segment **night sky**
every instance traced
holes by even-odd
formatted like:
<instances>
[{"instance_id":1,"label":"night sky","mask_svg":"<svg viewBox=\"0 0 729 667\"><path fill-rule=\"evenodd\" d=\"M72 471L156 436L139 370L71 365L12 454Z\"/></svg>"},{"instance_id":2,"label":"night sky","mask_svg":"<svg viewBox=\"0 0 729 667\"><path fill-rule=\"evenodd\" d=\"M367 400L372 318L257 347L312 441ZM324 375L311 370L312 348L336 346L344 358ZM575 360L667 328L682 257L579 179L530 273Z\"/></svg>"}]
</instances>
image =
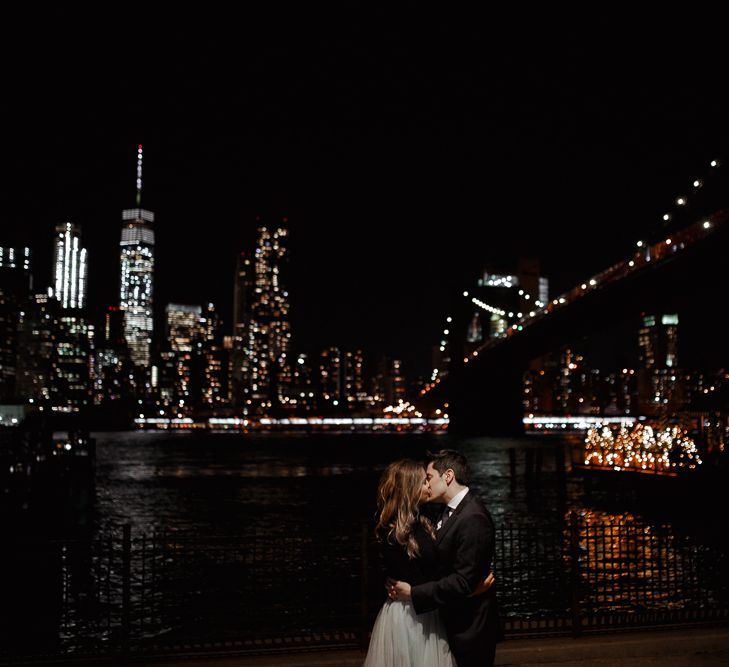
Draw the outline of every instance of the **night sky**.
<instances>
[{"instance_id":1,"label":"night sky","mask_svg":"<svg viewBox=\"0 0 729 667\"><path fill-rule=\"evenodd\" d=\"M437 341L450 296L475 280L486 261L511 263L519 254L539 256L556 294L630 252L636 240L656 233L662 215L717 156L729 158L726 41L709 15L695 26L679 15L671 26L637 26L623 17L594 19L576 15L555 28L533 17L532 25L439 7L434 14L412 3L378 9L366 4L316 8L269 3L268 10L234 16L203 8L193 14L150 14L127 7L101 14L73 9L5 15L0 53L4 67L0 112L4 137L0 245L31 245L37 289L49 283L53 225L68 220L80 223L90 256L91 307L118 303L120 210L134 206L136 145L145 145L143 206L156 212L157 264L154 301L160 313L166 303L216 303L229 323L236 252L253 247L257 215L268 221L287 215L291 231L290 289L295 350L315 352L329 344L403 357L412 371L428 371L430 346Z\"/></svg>"}]
</instances>

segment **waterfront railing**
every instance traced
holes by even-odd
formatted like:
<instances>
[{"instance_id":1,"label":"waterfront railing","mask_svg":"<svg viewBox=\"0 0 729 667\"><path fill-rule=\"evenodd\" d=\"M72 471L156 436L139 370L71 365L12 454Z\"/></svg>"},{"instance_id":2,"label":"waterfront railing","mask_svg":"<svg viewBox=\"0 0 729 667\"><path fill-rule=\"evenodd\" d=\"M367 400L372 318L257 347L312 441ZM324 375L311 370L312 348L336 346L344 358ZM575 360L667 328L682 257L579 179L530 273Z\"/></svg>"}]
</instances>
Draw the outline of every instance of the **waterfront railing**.
<instances>
[{"instance_id":1,"label":"waterfront railing","mask_svg":"<svg viewBox=\"0 0 729 667\"><path fill-rule=\"evenodd\" d=\"M365 646L376 614L385 599L378 549L369 524L347 529L311 532L304 526L292 530L283 526L222 536L159 531L149 535L133 533L129 525L107 534L81 539L8 539L4 548L1 657L7 660L23 656L144 655L176 653L248 653ZM705 546L667 526L644 523L631 517L571 512L560 522L507 524L497 527L494 571L506 636L561 635L660 625L729 621L729 561L722 545Z\"/></svg>"}]
</instances>

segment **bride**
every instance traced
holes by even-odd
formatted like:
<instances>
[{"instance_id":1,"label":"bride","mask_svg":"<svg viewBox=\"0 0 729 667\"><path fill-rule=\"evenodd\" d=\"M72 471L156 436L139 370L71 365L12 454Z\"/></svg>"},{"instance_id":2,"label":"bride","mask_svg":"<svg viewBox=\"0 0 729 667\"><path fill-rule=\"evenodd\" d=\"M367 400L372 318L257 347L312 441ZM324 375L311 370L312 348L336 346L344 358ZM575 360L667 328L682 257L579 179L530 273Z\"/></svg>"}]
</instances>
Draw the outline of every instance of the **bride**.
<instances>
[{"instance_id":1,"label":"bride","mask_svg":"<svg viewBox=\"0 0 729 667\"><path fill-rule=\"evenodd\" d=\"M385 568L388 577L416 585L438 578L434 527L428 519L420 514L420 506L429 500L430 490L424 466L408 458L390 463L381 478L377 495L378 517L375 534L382 547ZM438 610L416 615L410 601L388 599L380 610L374 625L364 667L456 667L456 662L449 649L445 630L440 620ZM473 594L485 592L494 580L490 574Z\"/></svg>"}]
</instances>

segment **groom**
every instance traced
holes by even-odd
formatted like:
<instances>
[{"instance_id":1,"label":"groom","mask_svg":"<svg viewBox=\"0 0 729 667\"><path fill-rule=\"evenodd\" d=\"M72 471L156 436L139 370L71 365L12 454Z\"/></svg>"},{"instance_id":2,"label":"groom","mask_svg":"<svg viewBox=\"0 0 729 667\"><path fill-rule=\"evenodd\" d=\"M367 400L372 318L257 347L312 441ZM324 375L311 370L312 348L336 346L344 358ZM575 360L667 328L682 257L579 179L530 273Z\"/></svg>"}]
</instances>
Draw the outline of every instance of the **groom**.
<instances>
[{"instance_id":1,"label":"groom","mask_svg":"<svg viewBox=\"0 0 729 667\"><path fill-rule=\"evenodd\" d=\"M500 637L495 591L493 587L483 594L469 597L478 584L485 579L492 567L495 545L493 520L481 502L469 489L469 470L466 458L458 451L446 449L429 455L427 475L431 491L430 501L443 504L443 512L437 524L436 546L439 563L439 579L412 587L406 582L390 582L390 598L404 600L411 599L417 614L439 609L447 631L450 648L459 667L494 665L495 646Z\"/></svg>"}]
</instances>

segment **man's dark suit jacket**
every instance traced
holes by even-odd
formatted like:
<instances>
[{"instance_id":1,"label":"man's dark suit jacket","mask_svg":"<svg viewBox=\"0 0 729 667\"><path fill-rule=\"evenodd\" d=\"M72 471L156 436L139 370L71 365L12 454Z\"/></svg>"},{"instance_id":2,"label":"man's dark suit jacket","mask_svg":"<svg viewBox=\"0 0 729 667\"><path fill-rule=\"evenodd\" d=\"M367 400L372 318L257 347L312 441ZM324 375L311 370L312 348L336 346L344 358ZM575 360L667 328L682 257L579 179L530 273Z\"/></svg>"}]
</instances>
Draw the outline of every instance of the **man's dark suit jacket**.
<instances>
[{"instance_id":1,"label":"man's dark suit jacket","mask_svg":"<svg viewBox=\"0 0 729 667\"><path fill-rule=\"evenodd\" d=\"M493 655L494 645L500 638L500 633L495 591L493 586L487 593L469 598L469 594L488 574L492 567L495 544L495 530L492 518L478 498L469 491L437 533L436 546L440 579L411 587L414 610L419 614L439 608L447 631L449 644L459 667L488 664L486 656Z\"/></svg>"}]
</instances>

